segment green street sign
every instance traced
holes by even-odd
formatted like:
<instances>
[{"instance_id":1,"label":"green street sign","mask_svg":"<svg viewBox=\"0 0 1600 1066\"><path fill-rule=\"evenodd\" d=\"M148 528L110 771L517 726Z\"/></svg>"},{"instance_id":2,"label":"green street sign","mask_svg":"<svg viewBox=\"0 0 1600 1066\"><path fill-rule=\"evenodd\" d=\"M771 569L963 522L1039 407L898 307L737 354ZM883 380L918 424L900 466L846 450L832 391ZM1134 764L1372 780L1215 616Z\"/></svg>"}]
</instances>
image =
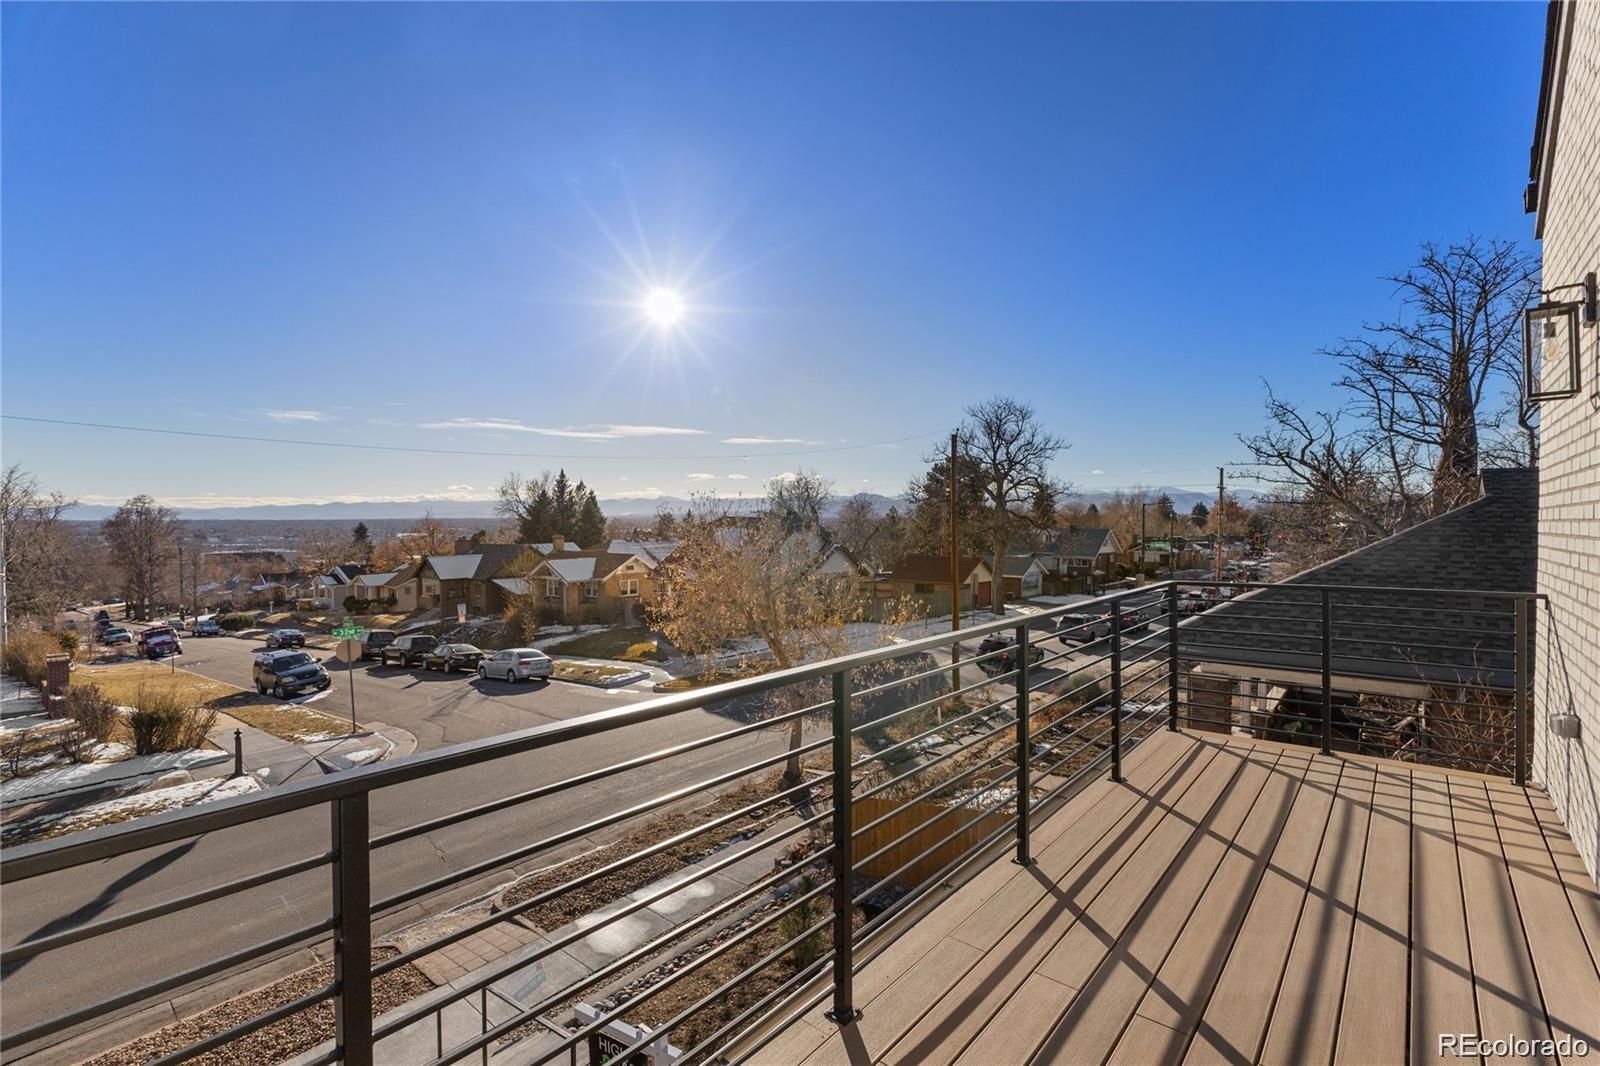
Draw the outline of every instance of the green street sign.
<instances>
[{"instance_id":1,"label":"green street sign","mask_svg":"<svg viewBox=\"0 0 1600 1066\"><path fill-rule=\"evenodd\" d=\"M356 626L341 626L333 629L332 634L334 637L342 639L356 639L361 637L365 632L364 628Z\"/></svg>"}]
</instances>

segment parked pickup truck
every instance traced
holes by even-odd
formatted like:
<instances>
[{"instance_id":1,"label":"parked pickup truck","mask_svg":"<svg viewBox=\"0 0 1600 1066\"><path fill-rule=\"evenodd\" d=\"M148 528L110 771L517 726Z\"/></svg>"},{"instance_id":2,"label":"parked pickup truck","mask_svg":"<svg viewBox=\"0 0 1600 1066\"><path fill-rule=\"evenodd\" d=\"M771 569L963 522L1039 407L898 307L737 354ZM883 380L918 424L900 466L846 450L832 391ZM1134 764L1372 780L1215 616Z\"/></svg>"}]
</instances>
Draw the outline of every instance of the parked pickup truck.
<instances>
[{"instance_id":1,"label":"parked pickup truck","mask_svg":"<svg viewBox=\"0 0 1600 1066\"><path fill-rule=\"evenodd\" d=\"M153 660L182 653L182 648L173 626L162 624L148 627L139 634L137 646L140 654Z\"/></svg>"}]
</instances>

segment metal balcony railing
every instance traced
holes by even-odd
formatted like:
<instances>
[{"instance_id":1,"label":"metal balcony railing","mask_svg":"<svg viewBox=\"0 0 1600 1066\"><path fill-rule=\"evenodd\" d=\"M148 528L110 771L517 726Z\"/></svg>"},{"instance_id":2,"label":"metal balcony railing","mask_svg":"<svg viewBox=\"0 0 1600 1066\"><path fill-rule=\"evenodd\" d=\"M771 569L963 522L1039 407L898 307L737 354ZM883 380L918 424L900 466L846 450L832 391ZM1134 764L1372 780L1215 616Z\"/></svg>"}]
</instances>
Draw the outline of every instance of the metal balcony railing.
<instances>
[{"instance_id":1,"label":"metal balcony railing","mask_svg":"<svg viewBox=\"0 0 1600 1066\"><path fill-rule=\"evenodd\" d=\"M309 1060L372 1063L377 1042L430 1019L437 1029L436 1063L488 1057L540 1017L566 1025L527 1062L562 1061L602 1030L684 981L699 994L614 1059L689 1031L694 1061L712 1061L758 1020L801 999L830 999L836 1021L854 1017L853 976L886 946L895 919L964 865L1006 847L1028 865L1031 826L1102 772L1119 781L1124 754L1151 732L1186 725L1414 759L1456 760L1525 780L1529 594L1235 584L1236 599L1184 597L1215 583L1168 582L640 704L8 851L0 871L7 892L35 879L97 877L95 864L216 834L241 833L297 811L327 810L327 848L267 859L266 868L229 874L157 904L64 924L0 948L5 969L52 955L86 966L127 930L180 929L206 906L327 870L326 914L266 939L33 1018L8 1009L0 1045L9 1058L86 1024L307 945L331 949L332 981L165 1055L161 1062L183 1062L330 1000L335 1008L332 1042ZM756 815L776 811L786 818L760 841L735 841L670 887L631 895L591 922L374 1017L374 980L490 927ZM590 836L750 780L765 783L754 799L380 960L374 956L374 926L404 911L444 909L452 891ZM732 895L496 1023L484 1007L477 1034L447 1043L442 1010L622 919L781 842L796 846L795 857ZM611 736L693 710L743 708L740 725L525 788L374 834L371 804L398 787L454 773L502 774L513 757ZM399 883L374 875L374 859L423 836L444 853L450 828L514 809L537 814L538 801L638 772L707 763L722 745L761 742L769 749L729 768L547 832L531 817L499 853L467 860L446 874ZM567 1023L573 1001L677 954L688 961L633 989L623 1005ZM709 982L712 965L750 944L764 949L732 976ZM1437 641L1439 610L1458 627L1456 641ZM715 1003L715 1026L696 1020ZM19 969L4 984L31 980Z\"/></svg>"}]
</instances>

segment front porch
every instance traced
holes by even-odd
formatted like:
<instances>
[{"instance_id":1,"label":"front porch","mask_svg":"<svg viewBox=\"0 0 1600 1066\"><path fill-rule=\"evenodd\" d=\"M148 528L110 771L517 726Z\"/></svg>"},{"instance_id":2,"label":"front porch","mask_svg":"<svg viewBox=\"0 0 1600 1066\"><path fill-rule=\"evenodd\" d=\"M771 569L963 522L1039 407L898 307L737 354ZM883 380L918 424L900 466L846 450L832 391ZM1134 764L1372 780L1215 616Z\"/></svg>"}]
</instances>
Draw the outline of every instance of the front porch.
<instances>
[{"instance_id":1,"label":"front porch","mask_svg":"<svg viewBox=\"0 0 1600 1066\"><path fill-rule=\"evenodd\" d=\"M1033 828L1035 865L1022 869L1001 855L907 913L875 956L863 946L853 1001L864 1017L841 1029L823 1018L824 1001L755 1032L732 1059L785 1066L970 1063L1423 1062L1439 1058L1441 1034L1482 1034L1485 1039L1574 1037L1600 1045L1600 896L1543 793L1496 778L1219 735L1163 731L1127 758L1124 784L1101 779Z\"/></svg>"}]
</instances>

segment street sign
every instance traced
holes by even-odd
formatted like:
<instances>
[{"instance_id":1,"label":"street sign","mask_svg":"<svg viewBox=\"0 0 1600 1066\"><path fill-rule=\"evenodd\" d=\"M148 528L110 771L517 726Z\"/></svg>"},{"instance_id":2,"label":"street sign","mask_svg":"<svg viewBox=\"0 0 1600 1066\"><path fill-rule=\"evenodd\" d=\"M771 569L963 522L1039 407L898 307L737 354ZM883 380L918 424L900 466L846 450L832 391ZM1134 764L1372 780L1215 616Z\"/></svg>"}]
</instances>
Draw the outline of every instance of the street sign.
<instances>
[{"instance_id":1,"label":"street sign","mask_svg":"<svg viewBox=\"0 0 1600 1066\"><path fill-rule=\"evenodd\" d=\"M332 630L332 635L337 638L344 639L358 639L365 634L365 628L352 625L344 625L336 627Z\"/></svg>"},{"instance_id":2,"label":"street sign","mask_svg":"<svg viewBox=\"0 0 1600 1066\"><path fill-rule=\"evenodd\" d=\"M340 640L336 650L336 657L342 662L355 662L360 659L362 651L362 644L360 640L355 638L345 638Z\"/></svg>"}]
</instances>

